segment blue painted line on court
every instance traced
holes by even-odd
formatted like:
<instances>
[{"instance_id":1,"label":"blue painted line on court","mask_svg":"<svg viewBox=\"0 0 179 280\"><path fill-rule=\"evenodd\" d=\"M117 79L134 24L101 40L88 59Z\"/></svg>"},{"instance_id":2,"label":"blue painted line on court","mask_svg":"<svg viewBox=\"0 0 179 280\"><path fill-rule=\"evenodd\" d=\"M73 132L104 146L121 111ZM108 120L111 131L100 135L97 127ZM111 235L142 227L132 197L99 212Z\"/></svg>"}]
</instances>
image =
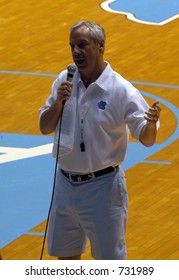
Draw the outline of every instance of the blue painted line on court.
<instances>
[{"instance_id":1,"label":"blue painted line on court","mask_svg":"<svg viewBox=\"0 0 179 280\"><path fill-rule=\"evenodd\" d=\"M59 75L55 74L44 73L36 72L28 72L18 71L4 70L0 70L0 73L5 74L20 75L28 75L37 76L52 77L56 77Z\"/></svg>"},{"instance_id":2,"label":"blue painted line on court","mask_svg":"<svg viewBox=\"0 0 179 280\"><path fill-rule=\"evenodd\" d=\"M28 232L24 234L29 235L40 236L44 236L45 233L43 232Z\"/></svg>"},{"instance_id":3,"label":"blue painted line on court","mask_svg":"<svg viewBox=\"0 0 179 280\"><path fill-rule=\"evenodd\" d=\"M161 161L147 160L144 160L143 163L152 164L166 165L170 165L173 163L169 162Z\"/></svg>"},{"instance_id":4,"label":"blue painted line on court","mask_svg":"<svg viewBox=\"0 0 179 280\"><path fill-rule=\"evenodd\" d=\"M54 77L54 78L58 77L58 74L41 73L39 72L30 72L16 71L4 70L0 70L0 73L4 74L21 75L30 75L37 76L50 77ZM148 86L157 87L168 88L179 89L179 85L172 85L166 84L154 83L139 81L134 81L130 80L128 81L132 83L133 84L144 85Z\"/></svg>"},{"instance_id":5,"label":"blue painted line on court","mask_svg":"<svg viewBox=\"0 0 179 280\"><path fill-rule=\"evenodd\" d=\"M160 84L154 83L145 82L135 81L130 81L132 84L145 85L147 86L158 87L166 88L179 89L179 86L175 85Z\"/></svg>"}]
</instances>

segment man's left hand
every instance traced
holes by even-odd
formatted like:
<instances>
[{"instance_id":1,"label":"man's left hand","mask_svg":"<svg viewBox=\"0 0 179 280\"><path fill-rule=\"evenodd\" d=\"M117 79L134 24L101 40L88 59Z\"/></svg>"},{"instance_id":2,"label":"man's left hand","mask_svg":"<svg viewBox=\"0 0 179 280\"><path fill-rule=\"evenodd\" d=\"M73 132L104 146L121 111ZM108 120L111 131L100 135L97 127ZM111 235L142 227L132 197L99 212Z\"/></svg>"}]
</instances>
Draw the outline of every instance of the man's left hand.
<instances>
[{"instance_id":1,"label":"man's left hand","mask_svg":"<svg viewBox=\"0 0 179 280\"><path fill-rule=\"evenodd\" d=\"M159 102L157 101L154 103L153 103L152 107L149 108L148 112L145 113L147 114L143 117L147 120L148 124L155 124L158 120L160 116L161 107L159 106Z\"/></svg>"}]
</instances>

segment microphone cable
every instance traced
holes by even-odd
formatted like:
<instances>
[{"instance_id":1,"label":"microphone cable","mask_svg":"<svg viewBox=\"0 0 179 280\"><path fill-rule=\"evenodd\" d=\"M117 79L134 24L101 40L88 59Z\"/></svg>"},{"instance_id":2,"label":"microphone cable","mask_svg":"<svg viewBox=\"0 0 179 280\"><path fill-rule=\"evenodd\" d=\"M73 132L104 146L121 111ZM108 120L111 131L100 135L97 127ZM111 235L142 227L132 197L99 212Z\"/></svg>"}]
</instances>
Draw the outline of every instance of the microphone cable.
<instances>
[{"instance_id":1,"label":"microphone cable","mask_svg":"<svg viewBox=\"0 0 179 280\"><path fill-rule=\"evenodd\" d=\"M57 153L55 165L54 177L53 184L52 194L49 208L46 224L44 236L43 241L42 247L41 251L40 260L42 260L44 251L45 243L47 235L47 231L48 227L50 214L52 206L54 196L56 180L57 167L58 163L59 150L60 144L61 128L62 123L62 119L64 107L66 101L65 99L62 103L62 107L60 119L59 128L59 135L57 145Z\"/></svg>"}]
</instances>

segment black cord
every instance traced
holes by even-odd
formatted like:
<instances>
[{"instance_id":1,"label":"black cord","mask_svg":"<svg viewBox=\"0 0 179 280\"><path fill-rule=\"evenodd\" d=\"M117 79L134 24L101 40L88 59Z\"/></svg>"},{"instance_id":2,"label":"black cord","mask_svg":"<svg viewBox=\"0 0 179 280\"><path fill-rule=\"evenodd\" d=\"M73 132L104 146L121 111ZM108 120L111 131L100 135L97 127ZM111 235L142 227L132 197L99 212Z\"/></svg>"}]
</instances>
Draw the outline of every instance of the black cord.
<instances>
[{"instance_id":1,"label":"black cord","mask_svg":"<svg viewBox=\"0 0 179 280\"><path fill-rule=\"evenodd\" d=\"M50 214L52 206L55 189L56 179L57 168L58 162L59 151L60 143L61 129L62 119L63 111L65 103L65 99L62 104L61 117L60 116L59 130L59 134L57 146L57 151L55 167L54 177L52 193L50 205L47 218L46 226L44 236L42 247L40 259L41 261L43 257L43 255L45 244L47 233L47 232L49 221Z\"/></svg>"}]
</instances>

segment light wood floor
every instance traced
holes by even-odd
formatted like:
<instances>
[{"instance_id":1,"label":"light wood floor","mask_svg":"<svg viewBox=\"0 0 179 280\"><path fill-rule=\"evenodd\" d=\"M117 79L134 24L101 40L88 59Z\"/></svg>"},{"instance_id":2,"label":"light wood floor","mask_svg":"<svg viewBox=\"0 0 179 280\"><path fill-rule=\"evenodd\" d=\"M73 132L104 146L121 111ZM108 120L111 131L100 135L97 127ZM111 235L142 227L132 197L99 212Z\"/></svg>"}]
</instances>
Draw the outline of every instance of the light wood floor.
<instances>
[{"instance_id":1,"label":"light wood floor","mask_svg":"<svg viewBox=\"0 0 179 280\"><path fill-rule=\"evenodd\" d=\"M105 59L111 63L112 67L127 79L133 81L147 82L152 84L179 85L179 56L178 52L179 40L179 19L162 26L143 25L127 20L124 15L108 13L100 8L101 1L92 0L80 1L61 1L55 0L37 1L33 0L25 1L21 0L11 1L0 0L1 13L0 18L0 70L47 73L58 73L72 62L68 41L69 29L72 24L82 19L86 19L98 22L105 28L107 36ZM127 235L128 259L179 259L179 139L149 158L149 162L141 163L127 170L126 174L130 203ZM25 134L40 134L38 126L38 108L42 106L50 91L54 78L31 75L15 75L1 72L0 77L0 128L1 132ZM43 237L24 234L0 250L4 259L39 259L41 251ZM162 104L161 126L156 143L162 143L169 138L178 126L177 120L173 113L166 105ZM151 86L146 85L136 85L139 89L154 94L179 108L179 92L177 88L158 86ZM45 221L30 231L44 231ZM91 259L90 250L90 244L82 259ZM48 256L45 249L44 259L55 259ZM150 104L155 100L146 98ZM153 161L159 161L159 164L153 164ZM170 161L170 165L161 163Z\"/></svg>"}]
</instances>

